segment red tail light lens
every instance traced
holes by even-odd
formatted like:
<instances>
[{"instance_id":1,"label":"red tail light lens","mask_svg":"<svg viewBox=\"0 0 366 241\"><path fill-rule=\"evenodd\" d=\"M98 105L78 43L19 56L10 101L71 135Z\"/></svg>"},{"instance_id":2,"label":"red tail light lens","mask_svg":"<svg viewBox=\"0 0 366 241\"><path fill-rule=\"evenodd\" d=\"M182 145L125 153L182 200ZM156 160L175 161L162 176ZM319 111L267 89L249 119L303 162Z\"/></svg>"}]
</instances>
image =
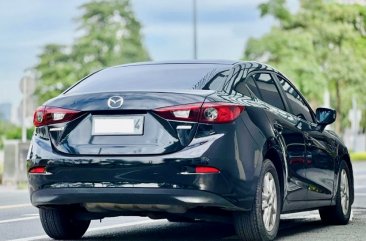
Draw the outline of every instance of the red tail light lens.
<instances>
[{"instance_id":1,"label":"red tail light lens","mask_svg":"<svg viewBox=\"0 0 366 241\"><path fill-rule=\"evenodd\" d=\"M235 104L225 103L205 103L203 104L199 103L194 104L184 105L177 106L167 107L156 109L155 112L160 116L166 119L172 120L197 122L204 123L228 123L234 121L240 114L244 110L244 106Z\"/></svg>"},{"instance_id":2,"label":"red tail light lens","mask_svg":"<svg viewBox=\"0 0 366 241\"><path fill-rule=\"evenodd\" d=\"M237 118L238 118L241 113L244 109L244 106L240 105L224 103L205 103L202 107L200 122L207 123L228 123L233 121Z\"/></svg>"},{"instance_id":3,"label":"red tail light lens","mask_svg":"<svg viewBox=\"0 0 366 241\"><path fill-rule=\"evenodd\" d=\"M220 170L214 167L202 166L198 166L196 167L195 168L195 173L208 174L212 173L212 174L216 173L220 173Z\"/></svg>"},{"instance_id":4,"label":"red tail light lens","mask_svg":"<svg viewBox=\"0 0 366 241\"><path fill-rule=\"evenodd\" d=\"M53 107L39 106L36 110L34 114L33 123L35 127L37 127L52 124L60 123L69 121L77 117L80 113L79 111Z\"/></svg>"},{"instance_id":5,"label":"red tail light lens","mask_svg":"<svg viewBox=\"0 0 366 241\"><path fill-rule=\"evenodd\" d=\"M192 104L176 106L167 107L156 109L155 112L160 116L166 119L173 120L189 121L196 122L199 120L199 117L201 109L202 104L200 103L195 103L197 104Z\"/></svg>"}]
</instances>

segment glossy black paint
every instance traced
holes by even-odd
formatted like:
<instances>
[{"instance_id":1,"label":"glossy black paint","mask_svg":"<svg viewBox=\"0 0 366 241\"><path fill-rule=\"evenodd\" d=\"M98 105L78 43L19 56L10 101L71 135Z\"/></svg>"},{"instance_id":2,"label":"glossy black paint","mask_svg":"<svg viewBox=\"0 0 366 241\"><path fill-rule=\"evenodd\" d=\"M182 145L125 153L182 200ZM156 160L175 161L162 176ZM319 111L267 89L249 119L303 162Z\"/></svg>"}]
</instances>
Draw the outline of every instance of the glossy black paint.
<instances>
[{"instance_id":1,"label":"glossy black paint","mask_svg":"<svg viewBox=\"0 0 366 241\"><path fill-rule=\"evenodd\" d=\"M215 92L208 90L190 90L192 91L156 92L127 92L123 91L117 92L99 93L75 95L69 95L53 100L50 105L71 109L75 109L83 111L83 116L71 122L64 131L50 132L50 138L54 148L58 151L64 154L85 155L112 155L165 154L180 150L187 145L192 139L198 124L192 124L192 129L181 131L180 135L176 135L176 126L180 123L164 120L150 111L162 107L180 105L188 103L200 103L204 101L206 96ZM91 131L92 127L92 116L95 115L143 115L145 123L149 128L145 128L142 136L93 136ZM110 96L122 95L124 99L123 109L110 110L106 103ZM49 128L56 128L63 127L65 124L56 124Z\"/></svg>"},{"instance_id":2,"label":"glossy black paint","mask_svg":"<svg viewBox=\"0 0 366 241\"><path fill-rule=\"evenodd\" d=\"M105 210L97 217L127 214L148 216L158 213L163 216L192 214L192 210L214 213L219 211L251 210L259 173L264 159L269 157L274 163L280 177L283 205L282 212L291 212L317 208L333 204L338 181L339 160L345 160L352 171L348 152L341 140L333 133L323 128L325 122L317 123L315 114L311 111L314 121L310 122L292 114L290 104L283 90L278 87L285 109L281 110L261 100L251 91L241 93L235 90L239 83L246 84L247 78L256 73L269 73L279 86L277 76L284 76L269 66L255 62L198 62L141 63L140 65L155 65L158 71L160 65L210 64L215 72L208 78L198 79L196 84L190 89L172 90L146 90L143 86L137 91L114 90L116 92L104 92L73 94L66 92L44 104L46 105L83 111L82 115L71 122L36 128L27 160L28 169L37 166L46 166L47 174L29 174L31 200L34 206L71 205L79 205L85 208L91 203L99 203L168 205L182 208L180 213L170 210L158 210L146 207L139 211L120 206L120 212ZM168 121L154 114L153 110L160 107L205 102L226 102L244 105L245 109L237 120L227 124L214 124L182 123L178 121ZM114 115L135 114L144 115L146 122L145 130L143 136L91 136L91 120L92 115ZM123 110L110 110L106 104L109 96L122 95L125 100ZM194 174L191 168L198 166L216 166L221 172L217 174ZM191 130L176 130L177 125L191 125ZM49 130L60 127L65 129L60 132L54 132ZM140 66L134 63L134 68Z\"/></svg>"}]
</instances>

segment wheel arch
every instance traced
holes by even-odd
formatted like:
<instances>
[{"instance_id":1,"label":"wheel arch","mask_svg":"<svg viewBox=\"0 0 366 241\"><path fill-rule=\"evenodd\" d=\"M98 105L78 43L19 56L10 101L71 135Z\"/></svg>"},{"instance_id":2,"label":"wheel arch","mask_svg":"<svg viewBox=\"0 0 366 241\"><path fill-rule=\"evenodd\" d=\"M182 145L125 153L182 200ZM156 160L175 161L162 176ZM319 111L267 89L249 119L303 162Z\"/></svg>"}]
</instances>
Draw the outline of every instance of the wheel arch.
<instances>
[{"instance_id":1,"label":"wheel arch","mask_svg":"<svg viewBox=\"0 0 366 241\"><path fill-rule=\"evenodd\" d=\"M284 201L285 195L285 186L286 174L287 172L285 162L281 156L282 156L282 154L280 150L274 146L270 148L269 148L264 155L264 159L268 159L272 161L276 169L279 179L280 184L281 204L281 209L282 209Z\"/></svg>"},{"instance_id":2,"label":"wheel arch","mask_svg":"<svg viewBox=\"0 0 366 241\"><path fill-rule=\"evenodd\" d=\"M354 181L353 168L352 163L350 157L348 153L341 155L341 160L344 160L346 163L349 169L350 173L351 185L350 184L351 192L351 204L353 204L354 200ZM339 173L338 171L338 175L339 177Z\"/></svg>"}]
</instances>

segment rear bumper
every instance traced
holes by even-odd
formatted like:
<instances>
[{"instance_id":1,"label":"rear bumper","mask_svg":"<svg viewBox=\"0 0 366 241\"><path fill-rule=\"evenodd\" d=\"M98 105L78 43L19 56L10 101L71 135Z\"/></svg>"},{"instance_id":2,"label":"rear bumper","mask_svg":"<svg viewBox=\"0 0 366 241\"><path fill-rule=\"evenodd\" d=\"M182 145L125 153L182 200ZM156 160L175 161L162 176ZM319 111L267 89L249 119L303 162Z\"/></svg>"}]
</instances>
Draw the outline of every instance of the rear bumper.
<instances>
[{"instance_id":1,"label":"rear bumper","mask_svg":"<svg viewBox=\"0 0 366 241\"><path fill-rule=\"evenodd\" d=\"M65 155L55 151L50 141L34 135L27 160L27 169L40 166L45 167L47 174L28 174L29 186L32 203L36 206L95 203L116 203L129 204L154 201L158 204L179 204L189 206L212 206L230 209L251 209L254 199L260 163L252 150L257 150L256 143L250 138L251 134L246 134L246 130L241 120L236 123L228 125L203 126L201 131L186 148L173 153L161 155L135 155L127 156L111 155L107 156L99 155ZM199 174L194 171L195 166L211 166L219 169L220 173Z\"/></svg>"},{"instance_id":2,"label":"rear bumper","mask_svg":"<svg viewBox=\"0 0 366 241\"><path fill-rule=\"evenodd\" d=\"M37 207L42 206L65 205L95 203L133 204L140 205L164 205L181 206L189 209L199 207L215 207L227 210L240 210L244 211L245 209L236 206L224 198L218 195L204 191L180 189L147 188L55 188L57 189L48 188L46 189L42 189L32 192L31 197L32 204Z\"/></svg>"}]
</instances>

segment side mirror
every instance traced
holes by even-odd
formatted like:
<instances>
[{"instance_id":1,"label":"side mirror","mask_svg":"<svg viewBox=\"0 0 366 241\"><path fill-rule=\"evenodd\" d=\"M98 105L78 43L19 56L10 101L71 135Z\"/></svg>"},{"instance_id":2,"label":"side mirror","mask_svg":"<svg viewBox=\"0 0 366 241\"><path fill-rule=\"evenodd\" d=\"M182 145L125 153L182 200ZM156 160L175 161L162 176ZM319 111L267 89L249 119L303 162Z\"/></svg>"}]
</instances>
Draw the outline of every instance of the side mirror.
<instances>
[{"instance_id":1,"label":"side mirror","mask_svg":"<svg viewBox=\"0 0 366 241\"><path fill-rule=\"evenodd\" d=\"M318 125L320 125L322 130L328 125L333 123L336 119L336 111L332 109L326 108L317 108L316 111L316 117Z\"/></svg>"}]
</instances>

